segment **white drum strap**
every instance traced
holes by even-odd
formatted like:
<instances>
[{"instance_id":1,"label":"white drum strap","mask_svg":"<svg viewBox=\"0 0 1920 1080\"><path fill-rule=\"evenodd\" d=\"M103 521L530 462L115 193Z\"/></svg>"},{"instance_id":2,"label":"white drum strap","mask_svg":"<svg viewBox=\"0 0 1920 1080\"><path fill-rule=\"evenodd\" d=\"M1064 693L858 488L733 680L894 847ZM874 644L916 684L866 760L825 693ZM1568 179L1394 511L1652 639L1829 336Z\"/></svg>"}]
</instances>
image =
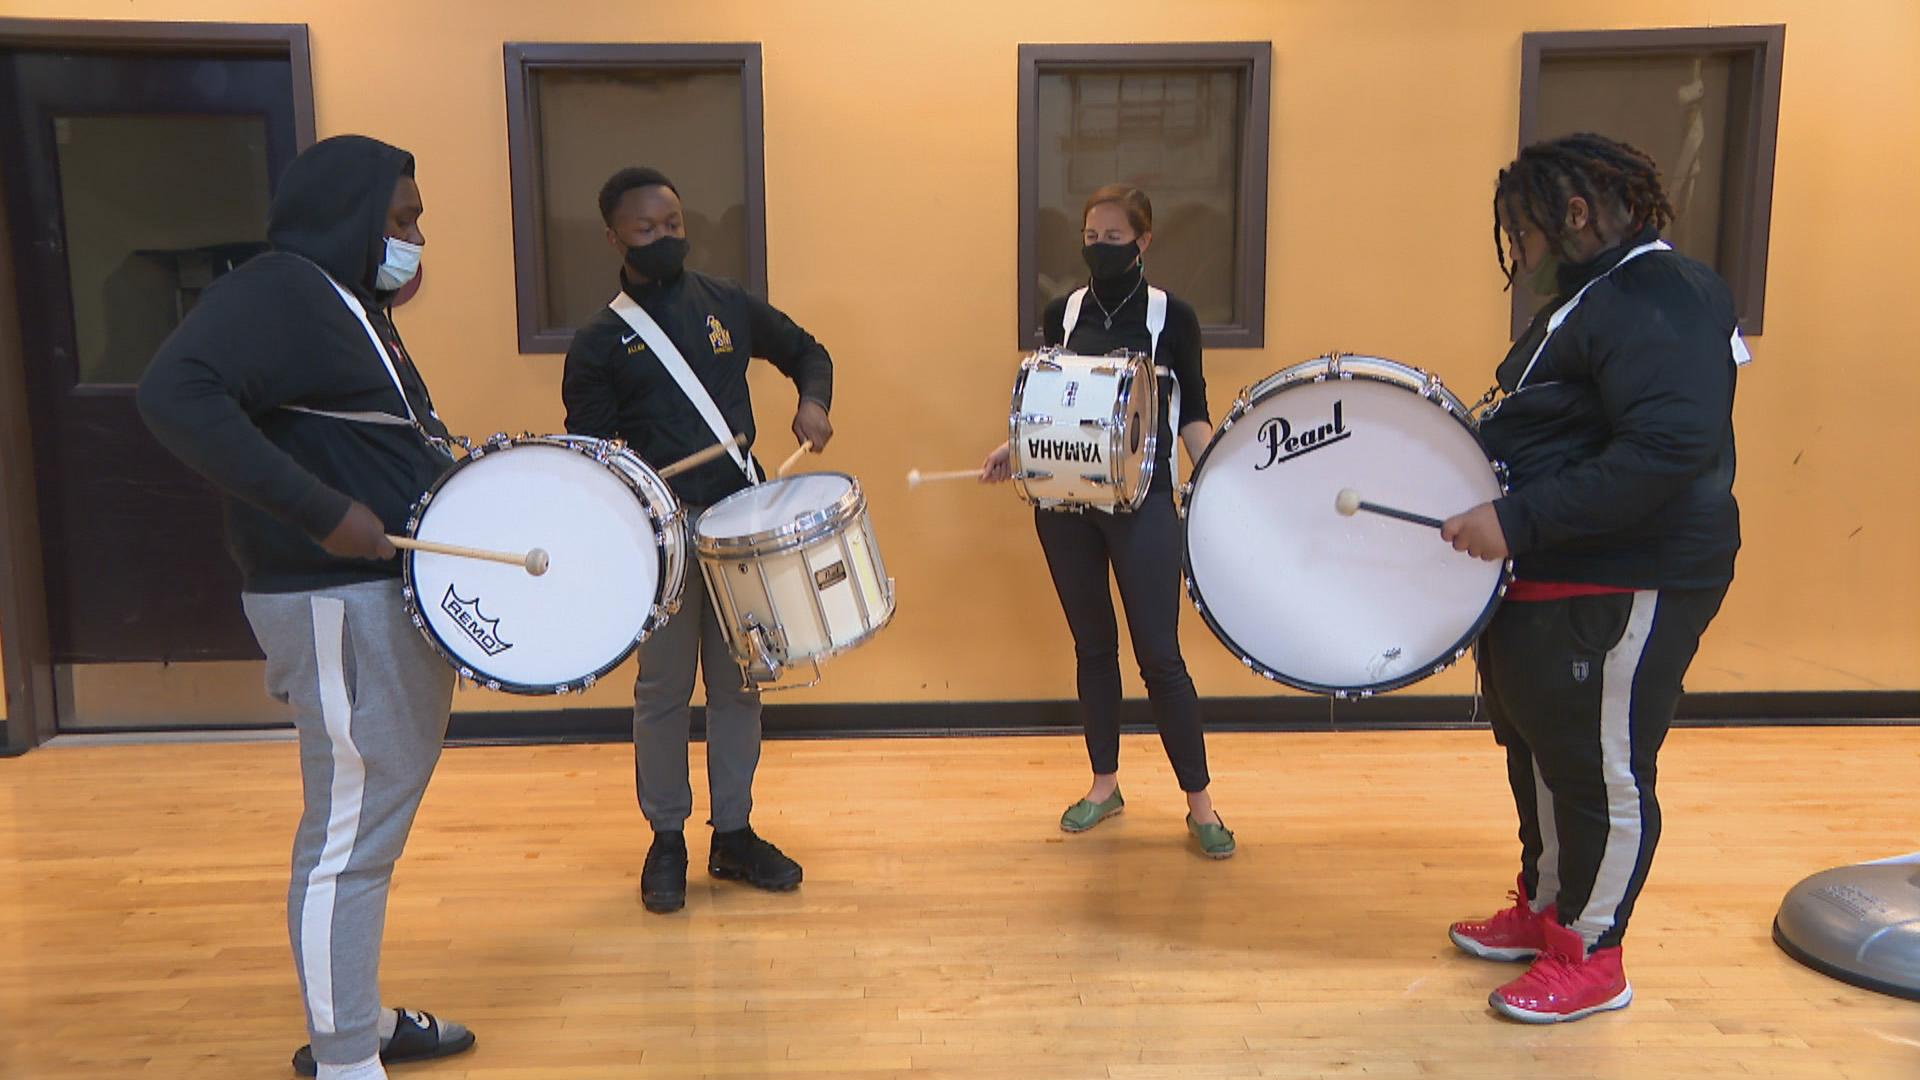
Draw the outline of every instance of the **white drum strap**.
<instances>
[{"instance_id":1,"label":"white drum strap","mask_svg":"<svg viewBox=\"0 0 1920 1080\"><path fill-rule=\"evenodd\" d=\"M717 442L727 445L729 455L753 485L760 482L750 457L743 451L710 395L671 340L646 311L622 291L607 305L640 336L684 392L711 430Z\"/></svg>"},{"instance_id":2,"label":"white drum strap","mask_svg":"<svg viewBox=\"0 0 1920 1080\"><path fill-rule=\"evenodd\" d=\"M428 433L417 418L387 347L373 326L363 304L355 295L336 280L321 266L308 260L326 279L361 325L388 375L399 397L405 416L399 416L387 413L362 411L328 411L301 406L285 405L283 409L350 422L387 426L409 426L430 446L451 458L444 442Z\"/></svg>"},{"instance_id":3,"label":"white drum strap","mask_svg":"<svg viewBox=\"0 0 1920 1080\"><path fill-rule=\"evenodd\" d=\"M279 406L284 410L304 413L357 423L387 426L411 427L414 423L409 418L378 412L340 411L323 410L293 405Z\"/></svg>"},{"instance_id":4,"label":"white drum strap","mask_svg":"<svg viewBox=\"0 0 1920 1080\"><path fill-rule=\"evenodd\" d=\"M1586 292L1620 267L1640 256L1651 252L1672 250L1672 246L1663 240L1657 239L1631 249L1605 273L1593 278L1549 317L1546 331L1515 386L1514 393L1524 388L1547 343L1585 296ZM1736 366L1744 366L1753 359L1737 327L1730 337L1730 346Z\"/></svg>"},{"instance_id":5,"label":"white drum strap","mask_svg":"<svg viewBox=\"0 0 1920 1080\"><path fill-rule=\"evenodd\" d=\"M1158 341L1165 324L1168 301L1166 291L1148 285L1146 326L1150 336L1150 355L1157 358ZM1085 299L1089 291L1088 287L1083 286L1068 295L1063 321L1062 348L1070 348L1070 340L1077 323Z\"/></svg>"},{"instance_id":6,"label":"white drum strap","mask_svg":"<svg viewBox=\"0 0 1920 1080\"><path fill-rule=\"evenodd\" d=\"M1171 380L1169 428L1173 433L1174 446L1169 448L1171 467L1171 481L1178 487L1180 435L1180 390L1178 381L1170 369L1155 365L1151 367L1154 374ZM1148 286L1146 327L1150 336L1150 356L1157 361L1158 342L1165 325L1168 306L1168 295L1164 290ZM1089 290L1085 285L1068 295L1063 321L1062 347L1066 347L1077 324L1081 309Z\"/></svg>"}]
</instances>

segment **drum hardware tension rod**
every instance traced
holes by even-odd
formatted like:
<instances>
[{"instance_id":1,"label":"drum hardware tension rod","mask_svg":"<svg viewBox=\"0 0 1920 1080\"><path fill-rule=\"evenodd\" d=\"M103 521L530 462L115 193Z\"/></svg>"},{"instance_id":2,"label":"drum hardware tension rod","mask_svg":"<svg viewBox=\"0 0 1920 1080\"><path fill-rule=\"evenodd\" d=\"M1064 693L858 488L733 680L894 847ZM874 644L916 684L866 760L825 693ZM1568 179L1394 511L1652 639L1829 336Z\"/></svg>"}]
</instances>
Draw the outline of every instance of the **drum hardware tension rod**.
<instances>
[{"instance_id":1,"label":"drum hardware tension rod","mask_svg":"<svg viewBox=\"0 0 1920 1080\"><path fill-rule=\"evenodd\" d=\"M389 535L386 539L397 548L408 549L431 554L496 562L520 566L533 576L545 575L549 566L549 556L545 550L537 547L528 551L524 555L470 548Z\"/></svg>"},{"instance_id":2,"label":"drum hardware tension rod","mask_svg":"<svg viewBox=\"0 0 1920 1080\"><path fill-rule=\"evenodd\" d=\"M1344 516L1351 516L1357 511L1363 511L1437 529L1444 525L1442 520L1395 508L1364 501L1358 492L1351 488L1342 490L1336 495L1335 504L1336 511Z\"/></svg>"}]
</instances>

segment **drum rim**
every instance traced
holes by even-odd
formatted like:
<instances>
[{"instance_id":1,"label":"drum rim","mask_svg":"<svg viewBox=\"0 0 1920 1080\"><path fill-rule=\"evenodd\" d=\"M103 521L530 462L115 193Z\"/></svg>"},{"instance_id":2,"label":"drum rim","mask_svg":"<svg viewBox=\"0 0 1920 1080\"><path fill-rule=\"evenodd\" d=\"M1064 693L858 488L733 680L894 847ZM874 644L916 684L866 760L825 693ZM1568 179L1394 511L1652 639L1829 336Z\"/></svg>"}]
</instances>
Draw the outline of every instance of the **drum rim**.
<instances>
[{"instance_id":1,"label":"drum rim","mask_svg":"<svg viewBox=\"0 0 1920 1080\"><path fill-rule=\"evenodd\" d=\"M427 507L454 474L487 454L523 445L545 445L578 453L603 466L634 492L648 509L649 523L655 534L658 564L654 597L639 633L616 657L593 672L579 678L555 683L524 683L488 675L475 670L471 662L454 654L426 618L420 606L414 566L415 551L405 552L402 562L403 602L410 620L437 654L452 667L460 678L490 690L525 696L556 696L585 691L628 659L641 644L664 624L671 612L662 601L667 582L667 534L678 532L678 522L685 512L663 480L660 487L674 508L664 519L653 511L652 493L646 492L624 471L614 467L596 452L601 446L616 444L617 440L565 441L556 436L525 434L511 437L503 433L494 435L442 473L410 509L406 536L415 538ZM650 474L654 472L638 455L628 454ZM587 437L567 436L575 440Z\"/></svg>"},{"instance_id":2,"label":"drum rim","mask_svg":"<svg viewBox=\"0 0 1920 1080\"><path fill-rule=\"evenodd\" d=\"M1143 505L1152 487L1158 452L1159 408L1158 377L1152 355L1120 348L1101 355L1071 353L1062 346L1048 346L1028 355L1019 366L1010 402L1008 423L1011 473L1016 492L1026 502L1039 509L1094 509L1110 513L1136 511ZM1149 429L1143 439L1143 462L1138 490L1126 500L1116 498L1111 504L1080 502L1033 494L1029 489L1019 449L1020 430L1018 421L1029 375L1040 359L1055 360L1062 356L1091 361L1125 359L1129 365L1146 371L1154 380L1154 390L1146 404L1146 411L1150 414ZM1109 430L1110 460L1116 463L1123 458L1124 432L1122 424L1138 379L1129 379L1123 392L1116 394L1115 407L1111 417L1117 423Z\"/></svg>"},{"instance_id":3,"label":"drum rim","mask_svg":"<svg viewBox=\"0 0 1920 1080\"><path fill-rule=\"evenodd\" d=\"M1225 431L1260 402L1296 384L1336 378L1380 382L1425 398L1457 422L1473 439L1487 460L1502 495L1508 492L1504 465L1490 456L1470 412L1432 373L1388 358L1369 355L1332 353L1283 368L1241 391L1223 423L1195 463L1181 507L1183 590L1215 637L1249 669L1264 678L1298 689L1339 699L1363 698L1405 687L1439 674L1459 662L1490 624L1513 579L1514 560L1505 559L1492 594L1468 630L1438 656L1401 675L1367 684L1344 686L1319 683L1286 674L1264 663L1239 644L1213 616L1198 585L1193 571L1190 505L1207 462ZM1366 361L1361 370L1344 370L1345 360ZM1390 365L1386 372L1363 370L1372 363ZM1297 374L1317 367L1321 372L1317 377ZM1434 402L1435 394L1444 394L1446 402Z\"/></svg>"},{"instance_id":4,"label":"drum rim","mask_svg":"<svg viewBox=\"0 0 1920 1080\"><path fill-rule=\"evenodd\" d=\"M847 524L860 518L867 510L867 502L858 480L850 474L834 471L819 471L792 477L777 478L735 492L709 507L690 523L690 532L696 552L700 556L730 559L745 555L765 555L778 554L807 546L824 537L837 534ZM782 526L743 536L712 537L700 534L699 523L709 514L758 490L815 476L839 477L849 482L849 489L828 507L809 511Z\"/></svg>"}]
</instances>

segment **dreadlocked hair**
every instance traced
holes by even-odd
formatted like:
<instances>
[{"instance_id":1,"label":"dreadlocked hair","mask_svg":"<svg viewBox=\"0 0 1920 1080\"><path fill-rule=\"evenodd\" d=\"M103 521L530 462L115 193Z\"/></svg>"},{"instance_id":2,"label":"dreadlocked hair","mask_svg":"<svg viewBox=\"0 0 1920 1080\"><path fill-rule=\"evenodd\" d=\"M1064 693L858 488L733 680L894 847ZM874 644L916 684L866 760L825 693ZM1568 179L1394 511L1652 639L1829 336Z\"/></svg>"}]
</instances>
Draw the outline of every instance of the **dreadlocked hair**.
<instances>
[{"instance_id":1,"label":"dreadlocked hair","mask_svg":"<svg viewBox=\"0 0 1920 1080\"><path fill-rule=\"evenodd\" d=\"M1595 217L1606 207L1618 207L1628 217L1630 233L1649 225L1660 231L1674 218L1672 207L1661 185L1657 166L1649 155L1629 145L1593 133L1581 133L1525 147L1518 158L1498 174L1494 199L1494 240L1500 265L1511 286L1516 270L1503 240L1498 211L1504 205L1516 216L1522 215L1540 229L1554 250L1564 250L1566 206L1573 195L1582 197Z\"/></svg>"}]
</instances>

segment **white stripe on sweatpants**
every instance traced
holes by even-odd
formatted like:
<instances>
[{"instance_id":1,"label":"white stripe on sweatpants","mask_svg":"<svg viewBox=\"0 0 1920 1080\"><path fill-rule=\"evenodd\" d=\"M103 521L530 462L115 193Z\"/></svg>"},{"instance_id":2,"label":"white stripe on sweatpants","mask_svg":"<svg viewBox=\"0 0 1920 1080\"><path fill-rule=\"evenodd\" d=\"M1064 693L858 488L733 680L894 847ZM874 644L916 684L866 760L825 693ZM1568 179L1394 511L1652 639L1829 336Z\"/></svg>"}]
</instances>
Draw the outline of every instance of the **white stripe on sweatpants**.
<instances>
[{"instance_id":1,"label":"white stripe on sweatpants","mask_svg":"<svg viewBox=\"0 0 1920 1080\"><path fill-rule=\"evenodd\" d=\"M337 878L347 867L358 831L364 794L365 764L350 735L351 704L345 677L343 650L345 603L336 597L316 596L311 600L320 705L333 763L329 816L322 852L309 877L301 913L301 959L310 1016L316 1034L335 1034L331 961Z\"/></svg>"},{"instance_id":2,"label":"white stripe on sweatpants","mask_svg":"<svg viewBox=\"0 0 1920 1080\"><path fill-rule=\"evenodd\" d=\"M1641 590L1634 593L1626 631L1604 660L1600 724L1600 740L1609 822L1603 854L1587 904L1572 925L1590 947L1614 925L1619 906L1624 902L1639 853L1643 832L1639 788L1632 770L1631 710L1634 679L1646 647L1657 606L1658 591Z\"/></svg>"},{"instance_id":3,"label":"white stripe on sweatpants","mask_svg":"<svg viewBox=\"0 0 1920 1080\"><path fill-rule=\"evenodd\" d=\"M1557 832L1557 824L1552 796L1536 756L1531 762L1536 792L1536 820L1541 834L1542 850L1536 864L1537 882L1533 897L1529 897L1531 909L1537 913L1556 901L1560 887L1559 868L1560 848Z\"/></svg>"}]
</instances>

